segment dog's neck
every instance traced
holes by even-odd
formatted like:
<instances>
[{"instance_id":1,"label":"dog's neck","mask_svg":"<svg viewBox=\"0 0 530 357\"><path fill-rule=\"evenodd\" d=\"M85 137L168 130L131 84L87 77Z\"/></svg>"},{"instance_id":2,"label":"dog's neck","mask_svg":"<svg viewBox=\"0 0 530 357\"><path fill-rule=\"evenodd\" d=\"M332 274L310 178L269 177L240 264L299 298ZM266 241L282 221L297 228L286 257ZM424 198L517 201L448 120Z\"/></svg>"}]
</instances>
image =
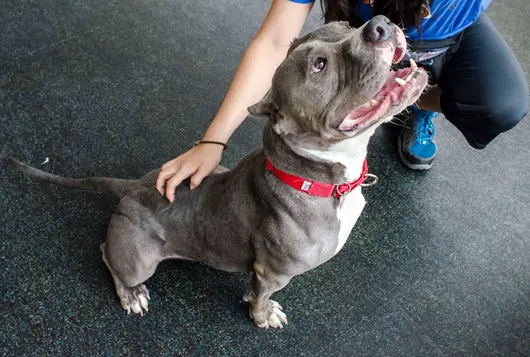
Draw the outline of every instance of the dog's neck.
<instances>
[{"instance_id":1,"label":"dog's neck","mask_svg":"<svg viewBox=\"0 0 530 357\"><path fill-rule=\"evenodd\" d=\"M274 166L281 170L297 176L316 181L335 184L345 182L350 182L360 177L362 171L363 163L366 157L367 148L371 133L364 134L360 137L338 141L324 148L311 148L307 145L303 145L303 140L294 140L284 136L279 136L270 123L265 126L263 137L263 145L266 153Z\"/></svg>"}]
</instances>

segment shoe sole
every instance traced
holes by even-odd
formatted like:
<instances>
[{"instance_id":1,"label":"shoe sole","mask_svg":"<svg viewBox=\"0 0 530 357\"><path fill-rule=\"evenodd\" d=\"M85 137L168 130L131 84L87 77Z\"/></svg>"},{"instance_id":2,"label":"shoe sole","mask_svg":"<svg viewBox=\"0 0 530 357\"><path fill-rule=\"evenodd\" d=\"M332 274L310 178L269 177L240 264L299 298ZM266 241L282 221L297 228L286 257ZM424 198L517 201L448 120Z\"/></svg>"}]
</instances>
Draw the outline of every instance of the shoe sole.
<instances>
[{"instance_id":1,"label":"shoe sole","mask_svg":"<svg viewBox=\"0 0 530 357\"><path fill-rule=\"evenodd\" d=\"M418 164L411 163L403 152L402 147L402 139L401 135L399 135L398 140L398 150L399 156L403 164L409 168L413 170L421 171L425 171L431 169L433 161L434 161L434 157L425 161L425 162Z\"/></svg>"}]
</instances>

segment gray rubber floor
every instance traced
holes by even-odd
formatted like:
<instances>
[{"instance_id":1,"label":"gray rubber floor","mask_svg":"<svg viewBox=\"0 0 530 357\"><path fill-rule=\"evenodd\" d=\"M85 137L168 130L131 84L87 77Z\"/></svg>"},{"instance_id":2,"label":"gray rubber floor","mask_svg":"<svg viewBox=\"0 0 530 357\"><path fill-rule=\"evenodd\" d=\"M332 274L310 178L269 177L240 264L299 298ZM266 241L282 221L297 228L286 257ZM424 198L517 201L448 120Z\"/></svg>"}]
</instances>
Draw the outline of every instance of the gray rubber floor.
<instances>
[{"instance_id":1,"label":"gray rubber floor","mask_svg":"<svg viewBox=\"0 0 530 357\"><path fill-rule=\"evenodd\" d=\"M111 278L100 256L98 245L104 240L107 224L116 202L111 198L47 186L11 172L0 171L0 356L260 356L530 356L530 213L529 150L530 123L528 119L480 153L468 147L459 131L446 122L438 121L439 155L430 173L411 173L400 164L395 149L396 129L382 127L371 142L370 170L381 178L380 184L366 191L368 207L341 253L327 264L299 278L276 296L289 315L290 325L281 331L262 331L254 328L240 299L249 281L249 275L223 273L198 264L175 261L162 264L148 284L153 301L146 317L127 316L120 307ZM0 9L0 150L57 174L77 176L102 175L135 178L185 151L202 134L218 108L244 50L264 16L270 1L203 0L199 1L135 0L3 0ZM527 74L530 70L528 39L530 8L527 0L495 1L489 13L515 51ZM234 136L222 163L230 167L249 150L260 145L261 122L249 118ZM306 30L320 24L316 8Z\"/></svg>"}]
</instances>

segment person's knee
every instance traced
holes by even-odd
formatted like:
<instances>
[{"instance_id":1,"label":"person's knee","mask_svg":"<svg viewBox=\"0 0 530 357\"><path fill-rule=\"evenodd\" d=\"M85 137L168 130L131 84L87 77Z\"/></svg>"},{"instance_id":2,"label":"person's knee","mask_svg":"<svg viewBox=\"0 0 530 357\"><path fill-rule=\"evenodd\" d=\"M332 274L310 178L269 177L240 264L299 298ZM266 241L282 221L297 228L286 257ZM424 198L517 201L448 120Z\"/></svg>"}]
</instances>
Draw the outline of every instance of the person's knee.
<instances>
[{"instance_id":1,"label":"person's knee","mask_svg":"<svg viewBox=\"0 0 530 357\"><path fill-rule=\"evenodd\" d=\"M508 131L515 127L528 114L529 108L529 98L528 89L520 91L518 94L489 96L489 99L477 104L469 105L453 102L446 97L442 96L442 110L448 119L459 128L471 146L477 149L484 149L499 135Z\"/></svg>"},{"instance_id":2,"label":"person's knee","mask_svg":"<svg viewBox=\"0 0 530 357\"><path fill-rule=\"evenodd\" d=\"M509 131L513 128L528 114L529 106L529 96L528 91L521 91L521 92L507 96L503 96L490 101L487 105L491 124L492 133L496 135Z\"/></svg>"},{"instance_id":3,"label":"person's knee","mask_svg":"<svg viewBox=\"0 0 530 357\"><path fill-rule=\"evenodd\" d=\"M485 129L475 133L470 133L467 138L471 146L477 149L484 149L498 136L514 128L528 113L528 95L524 98L511 98L514 100L496 101L491 101L488 106L488 124L483 128Z\"/></svg>"}]
</instances>

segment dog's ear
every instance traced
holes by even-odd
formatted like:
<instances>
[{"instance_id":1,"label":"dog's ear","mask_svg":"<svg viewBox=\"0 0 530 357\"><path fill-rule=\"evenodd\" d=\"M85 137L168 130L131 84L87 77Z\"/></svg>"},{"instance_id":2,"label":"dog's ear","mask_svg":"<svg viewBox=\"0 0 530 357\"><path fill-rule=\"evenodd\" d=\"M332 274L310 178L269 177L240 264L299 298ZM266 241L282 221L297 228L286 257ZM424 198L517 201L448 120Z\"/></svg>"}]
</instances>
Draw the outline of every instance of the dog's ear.
<instances>
[{"instance_id":1,"label":"dog's ear","mask_svg":"<svg viewBox=\"0 0 530 357\"><path fill-rule=\"evenodd\" d=\"M276 106L271 102L266 99L268 98L265 98L253 105L248 108L248 112L253 116L260 118L267 118L273 113L277 110Z\"/></svg>"},{"instance_id":2,"label":"dog's ear","mask_svg":"<svg viewBox=\"0 0 530 357\"><path fill-rule=\"evenodd\" d=\"M255 117L264 119L268 119L275 123L282 117L277 106L271 99L270 90L263 99L257 103L251 106L247 109L250 114Z\"/></svg>"},{"instance_id":3,"label":"dog's ear","mask_svg":"<svg viewBox=\"0 0 530 357\"><path fill-rule=\"evenodd\" d=\"M248 108L249 113L254 116L260 118L269 120L273 124L272 127L279 135L283 135L290 134L297 132L298 128L296 123L294 120L290 119L282 114L276 104L272 102L271 97L270 90L265 97L259 102Z\"/></svg>"}]
</instances>

